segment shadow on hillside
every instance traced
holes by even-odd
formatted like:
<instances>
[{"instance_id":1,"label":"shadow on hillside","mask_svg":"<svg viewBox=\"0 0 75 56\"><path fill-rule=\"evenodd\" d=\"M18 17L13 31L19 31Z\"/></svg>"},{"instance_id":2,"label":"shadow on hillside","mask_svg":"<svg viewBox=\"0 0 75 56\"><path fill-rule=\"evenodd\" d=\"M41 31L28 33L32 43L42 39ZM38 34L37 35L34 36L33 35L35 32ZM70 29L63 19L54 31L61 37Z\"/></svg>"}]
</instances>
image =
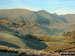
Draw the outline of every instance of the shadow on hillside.
<instances>
[{"instance_id":1,"label":"shadow on hillside","mask_svg":"<svg viewBox=\"0 0 75 56\"><path fill-rule=\"evenodd\" d=\"M55 34L52 30L46 27L41 26L37 26L40 27L42 29L44 29L47 33L47 34L51 35Z\"/></svg>"},{"instance_id":2,"label":"shadow on hillside","mask_svg":"<svg viewBox=\"0 0 75 56\"><path fill-rule=\"evenodd\" d=\"M0 24L0 29L2 29L10 32L14 31L14 30L6 27Z\"/></svg>"},{"instance_id":3,"label":"shadow on hillside","mask_svg":"<svg viewBox=\"0 0 75 56\"><path fill-rule=\"evenodd\" d=\"M2 41L0 41L0 45L6 46L14 48L21 48L19 46L9 43Z\"/></svg>"},{"instance_id":4,"label":"shadow on hillside","mask_svg":"<svg viewBox=\"0 0 75 56\"><path fill-rule=\"evenodd\" d=\"M28 37L27 35L25 36L20 35L22 36L15 35L17 36L25 43L28 48L32 49L41 50L46 48L48 46L46 44L41 41L40 42L40 38L39 40L36 36L29 35ZM3 45L16 48L18 48L20 47L13 44L7 43L3 43L0 45L4 44ZM13 32L13 29L10 29L2 25L0 25L0 28L4 30L6 30L10 32ZM26 48L25 46L24 48ZM15 32L14 31L14 33L15 33ZM1 43L1 42L0 41L0 43Z\"/></svg>"},{"instance_id":5,"label":"shadow on hillside","mask_svg":"<svg viewBox=\"0 0 75 56\"><path fill-rule=\"evenodd\" d=\"M26 45L28 48L32 49L41 50L46 48L47 46L47 44L43 43L42 40L41 40L36 37L32 35L28 34L29 35L24 36L26 37L22 36L18 36ZM16 36L17 36L17 35L16 34Z\"/></svg>"}]
</instances>

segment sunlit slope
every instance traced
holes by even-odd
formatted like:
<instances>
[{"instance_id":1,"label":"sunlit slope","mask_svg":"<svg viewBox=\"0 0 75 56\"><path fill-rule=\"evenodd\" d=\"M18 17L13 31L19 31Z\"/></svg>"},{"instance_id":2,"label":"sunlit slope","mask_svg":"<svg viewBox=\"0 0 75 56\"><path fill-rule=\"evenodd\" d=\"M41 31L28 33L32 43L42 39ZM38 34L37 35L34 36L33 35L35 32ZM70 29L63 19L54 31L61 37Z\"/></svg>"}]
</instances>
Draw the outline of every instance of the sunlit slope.
<instances>
[{"instance_id":1,"label":"sunlit slope","mask_svg":"<svg viewBox=\"0 0 75 56\"><path fill-rule=\"evenodd\" d=\"M17 37L13 35L6 33L0 32L0 45L6 45L4 46L15 47L22 48L26 49L24 48L34 49L38 49L38 50L46 48L48 46L46 44L41 42L37 40L26 38L28 39L26 39L22 37Z\"/></svg>"},{"instance_id":2,"label":"sunlit slope","mask_svg":"<svg viewBox=\"0 0 75 56\"><path fill-rule=\"evenodd\" d=\"M9 43L13 45L15 45L22 48L25 48L26 46L22 41L22 40L17 37L7 33L4 33L0 32L0 41L3 42Z\"/></svg>"}]
</instances>

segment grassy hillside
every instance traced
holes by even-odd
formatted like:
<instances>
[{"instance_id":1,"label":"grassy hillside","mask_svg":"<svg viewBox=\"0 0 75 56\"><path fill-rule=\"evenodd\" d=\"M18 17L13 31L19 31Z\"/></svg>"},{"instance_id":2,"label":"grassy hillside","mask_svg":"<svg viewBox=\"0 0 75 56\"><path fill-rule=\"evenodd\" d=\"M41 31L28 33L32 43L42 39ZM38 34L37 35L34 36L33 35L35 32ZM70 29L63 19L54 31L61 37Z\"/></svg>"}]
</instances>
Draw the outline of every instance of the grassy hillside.
<instances>
[{"instance_id":1,"label":"grassy hillside","mask_svg":"<svg viewBox=\"0 0 75 56\"><path fill-rule=\"evenodd\" d=\"M7 33L0 32L0 42L1 40L0 44L1 42L5 42L11 44L10 46L13 45L15 45L21 48L26 48L26 46L22 40L17 37ZM7 43L7 45L8 45L8 44Z\"/></svg>"},{"instance_id":2,"label":"grassy hillside","mask_svg":"<svg viewBox=\"0 0 75 56\"><path fill-rule=\"evenodd\" d=\"M26 49L24 48L35 49L40 50L46 48L48 46L46 44L37 40L35 40L30 38L22 37L23 36L19 37L15 36L14 35L2 32L0 32L0 43L1 45L5 45L10 47L14 47L15 48L16 47L18 48L22 48Z\"/></svg>"}]
</instances>

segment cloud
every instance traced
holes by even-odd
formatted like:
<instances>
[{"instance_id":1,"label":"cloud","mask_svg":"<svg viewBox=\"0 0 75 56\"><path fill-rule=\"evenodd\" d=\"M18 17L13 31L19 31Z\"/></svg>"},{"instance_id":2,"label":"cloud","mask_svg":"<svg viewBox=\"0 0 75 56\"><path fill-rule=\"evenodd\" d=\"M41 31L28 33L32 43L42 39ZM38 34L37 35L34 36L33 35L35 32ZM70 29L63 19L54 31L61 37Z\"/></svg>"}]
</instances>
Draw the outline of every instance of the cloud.
<instances>
[{"instance_id":1,"label":"cloud","mask_svg":"<svg viewBox=\"0 0 75 56\"><path fill-rule=\"evenodd\" d=\"M60 15L63 14L61 15L70 14L75 14L75 10L69 8L63 7L61 8L55 11L57 12L54 12Z\"/></svg>"}]
</instances>

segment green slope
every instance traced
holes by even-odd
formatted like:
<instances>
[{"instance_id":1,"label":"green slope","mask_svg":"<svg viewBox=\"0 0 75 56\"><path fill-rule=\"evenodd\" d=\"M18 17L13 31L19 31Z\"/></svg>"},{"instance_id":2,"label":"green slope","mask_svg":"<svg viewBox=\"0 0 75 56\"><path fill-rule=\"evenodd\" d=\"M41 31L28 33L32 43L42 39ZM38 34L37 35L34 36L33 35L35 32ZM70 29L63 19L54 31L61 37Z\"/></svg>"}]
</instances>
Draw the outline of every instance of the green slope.
<instances>
[{"instance_id":1,"label":"green slope","mask_svg":"<svg viewBox=\"0 0 75 56\"><path fill-rule=\"evenodd\" d=\"M40 50L46 48L48 46L46 44L34 39L29 38L31 39L28 38L18 37L11 34L0 32L0 45L2 45L2 43L5 45L11 47L9 46L14 47L18 47L22 48L26 49L24 48L35 49ZM5 43L6 44L4 44L4 43Z\"/></svg>"},{"instance_id":2,"label":"green slope","mask_svg":"<svg viewBox=\"0 0 75 56\"><path fill-rule=\"evenodd\" d=\"M26 48L26 44L25 46L24 42L22 42L22 40L17 37L7 33L4 33L0 32L0 41L3 42L9 43L20 47L22 48Z\"/></svg>"}]
</instances>

